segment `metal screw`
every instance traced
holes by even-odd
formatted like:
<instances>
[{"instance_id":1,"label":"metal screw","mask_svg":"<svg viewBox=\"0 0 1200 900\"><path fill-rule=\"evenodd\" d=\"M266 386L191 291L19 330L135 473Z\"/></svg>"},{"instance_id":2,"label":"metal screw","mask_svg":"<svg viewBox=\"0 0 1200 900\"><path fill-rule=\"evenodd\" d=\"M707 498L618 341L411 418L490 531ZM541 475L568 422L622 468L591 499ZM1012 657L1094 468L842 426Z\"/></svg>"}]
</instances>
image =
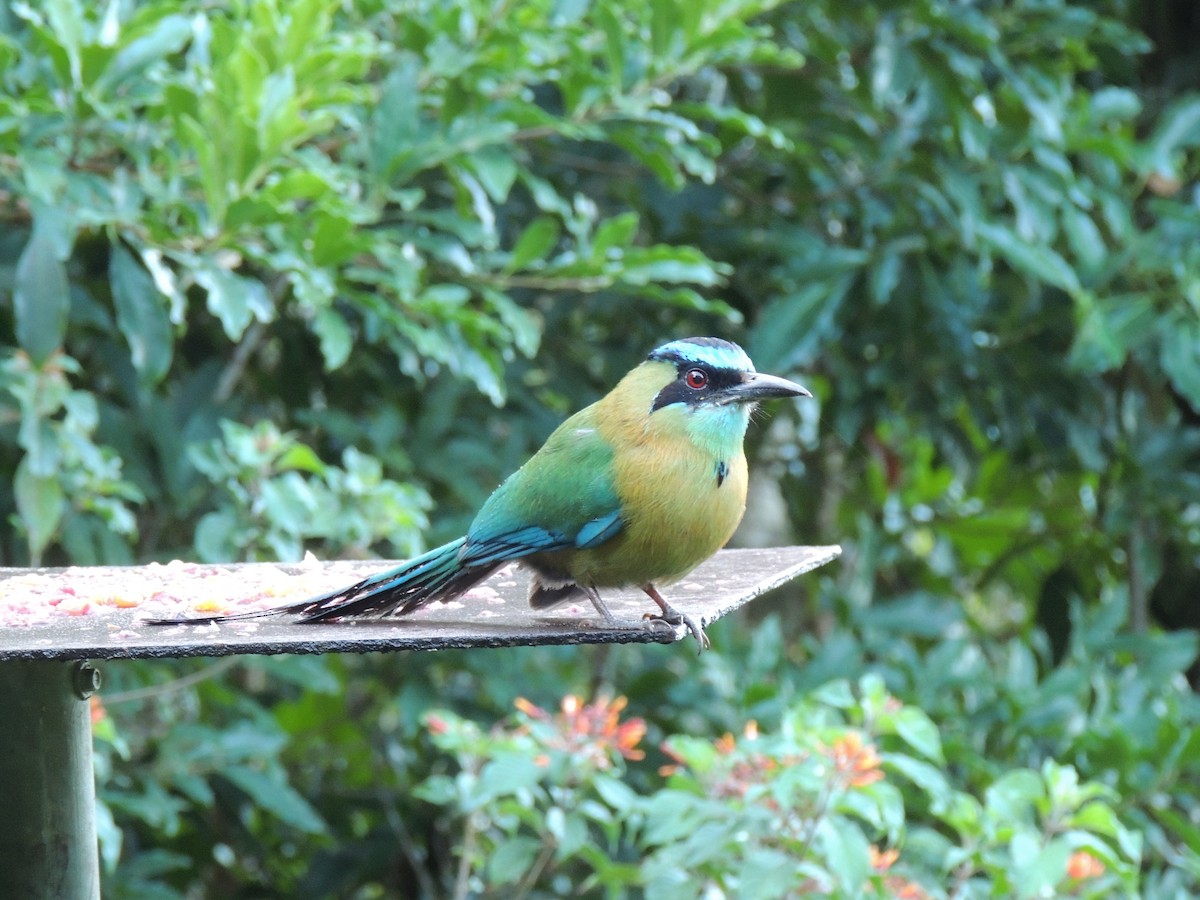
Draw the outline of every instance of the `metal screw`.
<instances>
[{"instance_id":1,"label":"metal screw","mask_svg":"<svg viewBox=\"0 0 1200 900\"><path fill-rule=\"evenodd\" d=\"M100 670L86 662L79 662L73 673L73 683L76 694L82 699L87 699L94 693L100 689L102 680Z\"/></svg>"}]
</instances>

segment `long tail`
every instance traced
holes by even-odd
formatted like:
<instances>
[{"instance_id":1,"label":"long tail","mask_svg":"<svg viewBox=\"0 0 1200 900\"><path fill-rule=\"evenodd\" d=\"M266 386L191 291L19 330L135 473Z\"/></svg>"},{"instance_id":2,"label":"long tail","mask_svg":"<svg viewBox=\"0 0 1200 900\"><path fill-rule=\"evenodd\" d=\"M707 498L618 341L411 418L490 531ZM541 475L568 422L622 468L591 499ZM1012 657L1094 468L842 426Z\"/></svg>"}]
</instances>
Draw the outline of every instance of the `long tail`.
<instances>
[{"instance_id":1,"label":"long tail","mask_svg":"<svg viewBox=\"0 0 1200 900\"><path fill-rule=\"evenodd\" d=\"M395 568L375 575L342 589L285 606L251 612L198 618L151 620L148 625L202 624L242 620L297 613L301 622L308 623L360 616L406 615L431 602L451 600L482 581L506 562L475 566L462 566L457 555L466 538L460 538Z\"/></svg>"}]
</instances>

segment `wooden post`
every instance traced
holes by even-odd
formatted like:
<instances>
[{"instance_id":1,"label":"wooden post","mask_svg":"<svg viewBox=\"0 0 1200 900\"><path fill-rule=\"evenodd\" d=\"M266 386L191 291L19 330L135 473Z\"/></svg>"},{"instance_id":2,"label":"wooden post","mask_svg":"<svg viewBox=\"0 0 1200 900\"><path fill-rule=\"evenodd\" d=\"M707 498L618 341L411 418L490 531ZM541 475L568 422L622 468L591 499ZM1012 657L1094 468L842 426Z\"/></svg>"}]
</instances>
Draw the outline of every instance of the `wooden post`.
<instances>
[{"instance_id":1,"label":"wooden post","mask_svg":"<svg viewBox=\"0 0 1200 900\"><path fill-rule=\"evenodd\" d=\"M28 659L0 661L0 808L4 809L0 830L0 898L94 900L100 898L98 849L95 826L95 794L88 696L99 686L99 672L87 663Z\"/></svg>"}]
</instances>

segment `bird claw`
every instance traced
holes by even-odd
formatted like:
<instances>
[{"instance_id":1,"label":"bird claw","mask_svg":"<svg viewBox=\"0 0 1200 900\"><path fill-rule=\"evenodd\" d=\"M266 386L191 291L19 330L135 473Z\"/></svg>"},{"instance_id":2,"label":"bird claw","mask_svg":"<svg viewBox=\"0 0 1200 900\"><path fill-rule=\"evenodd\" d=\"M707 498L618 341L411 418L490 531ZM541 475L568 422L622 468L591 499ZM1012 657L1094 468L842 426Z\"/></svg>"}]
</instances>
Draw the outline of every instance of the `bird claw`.
<instances>
[{"instance_id":1,"label":"bird claw","mask_svg":"<svg viewBox=\"0 0 1200 900\"><path fill-rule=\"evenodd\" d=\"M664 612L659 614L645 613L642 618L655 623L661 622L673 630L680 625L685 626L690 634L694 637L698 645L698 655L712 646L702 626L689 616L668 606Z\"/></svg>"},{"instance_id":2,"label":"bird claw","mask_svg":"<svg viewBox=\"0 0 1200 900\"><path fill-rule=\"evenodd\" d=\"M665 634L676 635L676 625L668 621L662 616L658 614L646 613L642 617L643 620L651 630L661 631Z\"/></svg>"}]
</instances>

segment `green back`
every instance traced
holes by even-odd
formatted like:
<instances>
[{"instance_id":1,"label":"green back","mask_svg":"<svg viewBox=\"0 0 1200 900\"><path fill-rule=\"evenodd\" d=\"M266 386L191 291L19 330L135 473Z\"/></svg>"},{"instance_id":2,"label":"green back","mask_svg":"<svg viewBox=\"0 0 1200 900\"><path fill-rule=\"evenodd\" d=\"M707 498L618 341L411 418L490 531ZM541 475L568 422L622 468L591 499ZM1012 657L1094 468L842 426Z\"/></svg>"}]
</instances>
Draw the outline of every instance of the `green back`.
<instances>
[{"instance_id":1,"label":"green back","mask_svg":"<svg viewBox=\"0 0 1200 900\"><path fill-rule=\"evenodd\" d=\"M532 553L599 544L620 530L620 504L613 481L613 450L595 426L596 406L592 405L572 416L555 430L540 450L489 497L473 521L468 533L464 561L483 559L518 558Z\"/></svg>"}]
</instances>

